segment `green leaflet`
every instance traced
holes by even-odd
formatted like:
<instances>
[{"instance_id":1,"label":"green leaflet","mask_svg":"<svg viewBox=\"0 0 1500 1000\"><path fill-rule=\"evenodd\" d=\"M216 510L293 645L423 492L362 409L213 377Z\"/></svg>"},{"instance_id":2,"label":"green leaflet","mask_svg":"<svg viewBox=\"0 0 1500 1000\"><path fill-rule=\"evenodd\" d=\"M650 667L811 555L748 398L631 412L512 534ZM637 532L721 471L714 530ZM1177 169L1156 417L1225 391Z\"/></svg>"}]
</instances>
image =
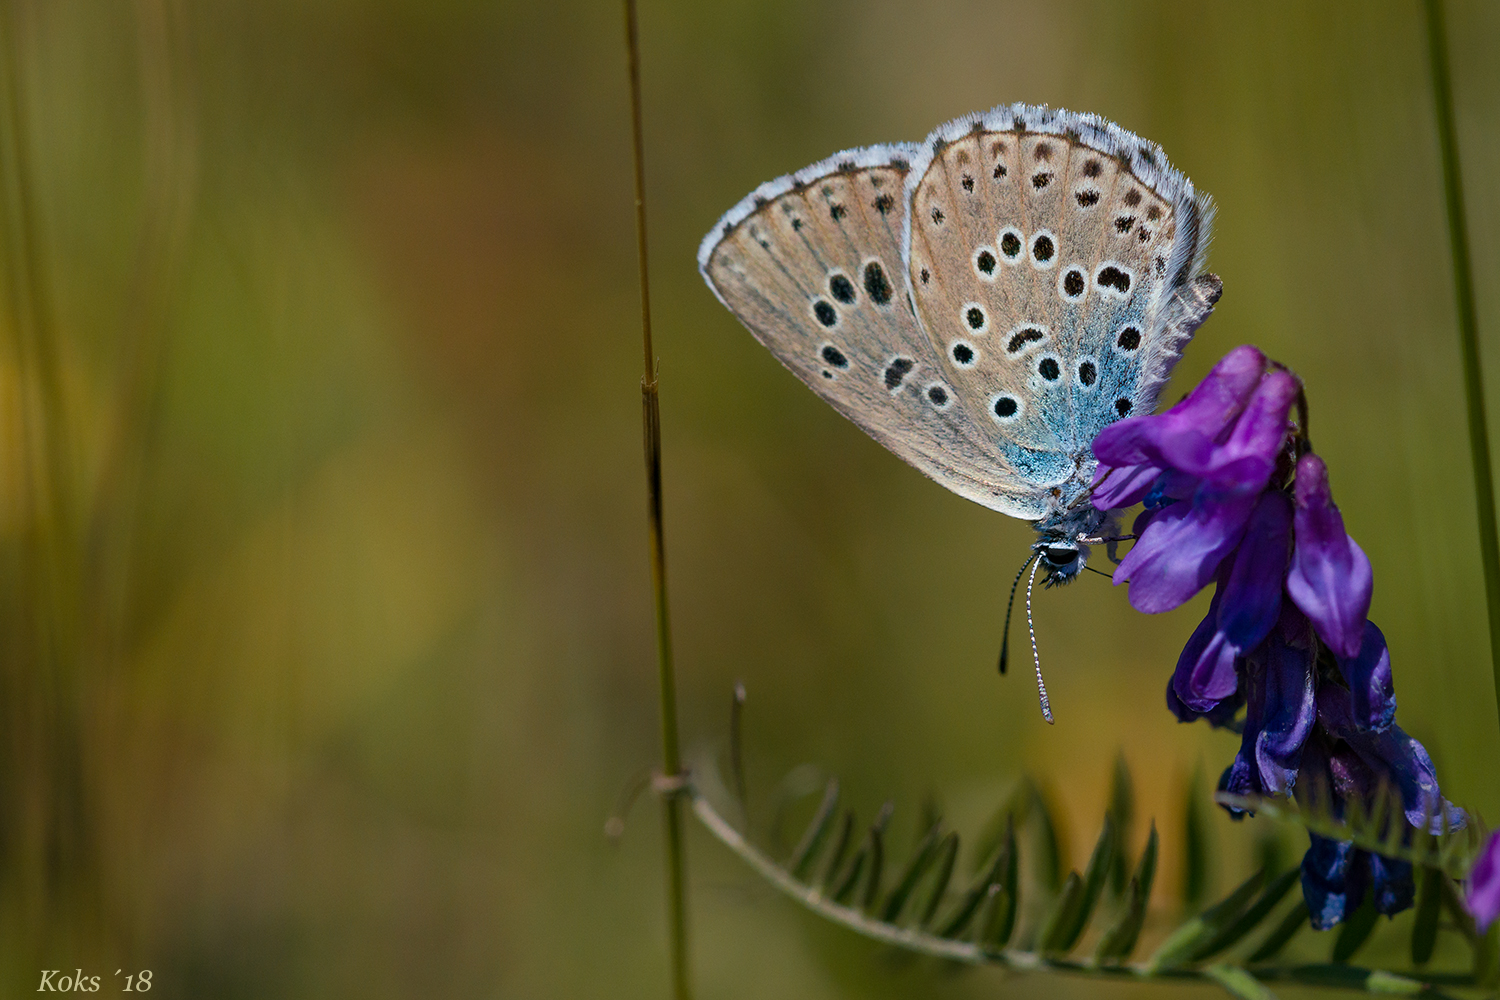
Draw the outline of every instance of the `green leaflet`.
<instances>
[{"instance_id":1,"label":"green leaflet","mask_svg":"<svg viewBox=\"0 0 1500 1000\"><path fill-rule=\"evenodd\" d=\"M1115 826L1107 814L1088 866L1077 891L1070 895L1068 889L1077 877L1076 871L1070 875L1062 900L1055 912L1056 920L1041 937L1041 952L1065 954L1076 944L1101 896L1116 849Z\"/></svg>"},{"instance_id":2,"label":"green leaflet","mask_svg":"<svg viewBox=\"0 0 1500 1000\"><path fill-rule=\"evenodd\" d=\"M1145 916L1153 884L1158 848L1158 835L1153 821L1146 845L1136 871L1128 886L1128 903L1126 911L1102 937L1096 949L1095 960L1104 964L1127 960L1136 944Z\"/></svg>"},{"instance_id":3,"label":"green leaflet","mask_svg":"<svg viewBox=\"0 0 1500 1000\"><path fill-rule=\"evenodd\" d=\"M834 816L837 814L840 793L838 779L829 779L825 787L823 798L813 818L795 849L787 867L798 881L805 881L806 877L822 848Z\"/></svg>"},{"instance_id":4,"label":"green leaflet","mask_svg":"<svg viewBox=\"0 0 1500 1000\"><path fill-rule=\"evenodd\" d=\"M1375 905L1373 892L1367 892L1364 900L1354 913L1347 916L1341 926L1332 951L1332 961L1340 964L1346 963L1365 942L1374 929L1378 915Z\"/></svg>"},{"instance_id":5,"label":"green leaflet","mask_svg":"<svg viewBox=\"0 0 1500 1000\"><path fill-rule=\"evenodd\" d=\"M989 897L991 887L1003 879L1008 868L1014 871L1014 829L1008 824L1005 839L994 853L993 862L975 878L953 914L938 932L940 936L947 938L955 937L963 933L974 916Z\"/></svg>"},{"instance_id":6,"label":"green leaflet","mask_svg":"<svg viewBox=\"0 0 1500 1000\"><path fill-rule=\"evenodd\" d=\"M1290 889L1300 881L1300 867L1287 871L1271 882L1257 900L1237 919L1218 934L1204 942L1192 955L1192 962L1201 962L1231 947L1257 927L1284 897Z\"/></svg>"},{"instance_id":7,"label":"green leaflet","mask_svg":"<svg viewBox=\"0 0 1500 1000\"><path fill-rule=\"evenodd\" d=\"M1038 940L1037 950L1045 955L1062 953L1067 950L1059 944L1067 935L1082 905L1084 886L1082 878L1076 870L1070 873L1043 924Z\"/></svg>"},{"instance_id":8,"label":"green leaflet","mask_svg":"<svg viewBox=\"0 0 1500 1000\"><path fill-rule=\"evenodd\" d=\"M1424 867L1418 870L1420 881L1412 931L1411 954L1413 965L1424 966L1431 958L1435 945L1441 908L1442 890L1438 880L1447 877L1434 868Z\"/></svg>"},{"instance_id":9,"label":"green leaflet","mask_svg":"<svg viewBox=\"0 0 1500 1000\"><path fill-rule=\"evenodd\" d=\"M1252 964L1266 961L1275 956L1308 921L1309 913L1304 901L1300 901L1286 914L1280 924L1267 936L1259 947L1250 955L1248 962Z\"/></svg>"},{"instance_id":10,"label":"green leaflet","mask_svg":"<svg viewBox=\"0 0 1500 1000\"><path fill-rule=\"evenodd\" d=\"M959 838L957 832L949 832L943 839L937 850L937 871L927 903L923 909L918 925L925 928L931 923L943 899L952 876L959 848Z\"/></svg>"},{"instance_id":11,"label":"green leaflet","mask_svg":"<svg viewBox=\"0 0 1500 1000\"><path fill-rule=\"evenodd\" d=\"M1147 967L1153 973L1182 966L1192 961L1195 954L1233 924L1241 915L1262 884L1264 872L1258 871L1217 904L1183 925L1170 935L1148 962Z\"/></svg>"},{"instance_id":12,"label":"green leaflet","mask_svg":"<svg viewBox=\"0 0 1500 1000\"><path fill-rule=\"evenodd\" d=\"M935 823L919 842L908 865L881 909L880 919L886 923L896 923L918 882L935 859L941 835L941 826Z\"/></svg>"},{"instance_id":13,"label":"green leaflet","mask_svg":"<svg viewBox=\"0 0 1500 1000\"><path fill-rule=\"evenodd\" d=\"M1194 910L1201 906L1209 891L1209 848L1202 802L1199 790L1202 784L1200 768L1196 767L1184 790L1183 867L1183 907L1188 910Z\"/></svg>"},{"instance_id":14,"label":"green leaflet","mask_svg":"<svg viewBox=\"0 0 1500 1000\"><path fill-rule=\"evenodd\" d=\"M1243 1000L1276 1000L1276 995L1246 970L1241 967L1223 964L1215 964L1204 968L1204 975L1215 982L1232 995Z\"/></svg>"},{"instance_id":15,"label":"green leaflet","mask_svg":"<svg viewBox=\"0 0 1500 1000\"><path fill-rule=\"evenodd\" d=\"M1109 887L1113 897L1119 897L1126 889L1129 876L1128 846L1131 840L1131 832L1134 815L1133 782L1123 751L1117 754L1112 775L1109 814L1116 832L1117 848L1110 870Z\"/></svg>"}]
</instances>

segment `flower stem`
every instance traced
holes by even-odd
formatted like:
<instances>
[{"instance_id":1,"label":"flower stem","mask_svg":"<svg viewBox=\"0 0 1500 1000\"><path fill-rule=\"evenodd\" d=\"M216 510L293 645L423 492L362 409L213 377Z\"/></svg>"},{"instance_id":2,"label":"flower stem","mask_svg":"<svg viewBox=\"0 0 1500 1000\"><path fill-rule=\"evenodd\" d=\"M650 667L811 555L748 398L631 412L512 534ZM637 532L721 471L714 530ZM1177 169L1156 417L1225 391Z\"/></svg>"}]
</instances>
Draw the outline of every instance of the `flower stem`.
<instances>
[{"instance_id":1,"label":"flower stem","mask_svg":"<svg viewBox=\"0 0 1500 1000\"><path fill-rule=\"evenodd\" d=\"M631 103L637 242L644 366L642 389L644 445L647 477L650 555L652 570L657 648L661 734L665 788L681 774L674 671L667 592L661 481L661 445L658 385L654 362L650 311L639 50L635 0L623 0ZM684 846L680 787L663 791L662 800L668 881L668 910L673 989L676 1000L689 1000L692 994L688 968Z\"/></svg>"},{"instance_id":2,"label":"flower stem","mask_svg":"<svg viewBox=\"0 0 1500 1000\"><path fill-rule=\"evenodd\" d=\"M1455 293L1477 511L1497 711L1500 715L1500 535L1497 531L1494 490L1478 344L1477 321L1458 146L1453 117L1453 104L1442 0L1425 0L1435 114L1442 164Z\"/></svg>"}]
</instances>

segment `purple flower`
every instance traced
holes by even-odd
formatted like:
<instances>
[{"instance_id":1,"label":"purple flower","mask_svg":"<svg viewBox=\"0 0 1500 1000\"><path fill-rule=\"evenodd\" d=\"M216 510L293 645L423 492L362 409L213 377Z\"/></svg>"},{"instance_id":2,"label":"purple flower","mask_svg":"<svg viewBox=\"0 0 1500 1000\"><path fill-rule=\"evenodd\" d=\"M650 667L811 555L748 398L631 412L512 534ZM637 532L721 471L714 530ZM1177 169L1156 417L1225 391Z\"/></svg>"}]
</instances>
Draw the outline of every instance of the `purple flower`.
<instances>
[{"instance_id":1,"label":"purple flower","mask_svg":"<svg viewBox=\"0 0 1500 1000\"><path fill-rule=\"evenodd\" d=\"M1208 613L1184 649L1171 685L1178 701L1198 714L1208 712L1237 690L1236 663L1264 640L1278 620L1292 528L1292 508L1284 494L1269 491L1259 498L1249 520L1243 544L1220 568L1220 581Z\"/></svg>"},{"instance_id":2,"label":"purple flower","mask_svg":"<svg viewBox=\"0 0 1500 1000\"><path fill-rule=\"evenodd\" d=\"M1328 930L1353 913L1363 902L1366 892L1374 890L1376 911L1390 916L1412 906L1415 886L1411 863L1386 858L1355 848L1352 843L1332 840L1310 833L1310 846L1302 861L1302 885L1312 925L1317 930Z\"/></svg>"},{"instance_id":3,"label":"purple flower","mask_svg":"<svg viewBox=\"0 0 1500 1000\"><path fill-rule=\"evenodd\" d=\"M1467 816L1438 795L1430 759L1418 743L1393 726L1389 735L1364 736L1348 742L1321 728L1308 740L1303 752L1303 778L1297 790L1300 799L1325 799L1335 817L1342 817L1349 800L1358 798L1368 804L1383 784L1399 789L1406 818L1415 827L1430 819L1433 832L1464 827ZM1333 841L1314 834L1301 868L1304 893L1314 928L1326 929L1346 918L1362 903L1368 890L1373 892L1376 911L1390 916L1411 906L1414 893L1412 865L1355 849L1351 843ZM1324 690L1319 692L1319 719L1326 722Z\"/></svg>"},{"instance_id":4,"label":"purple flower","mask_svg":"<svg viewBox=\"0 0 1500 1000\"><path fill-rule=\"evenodd\" d=\"M1160 415L1144 415L1120 421L1102 430L1092 445L1100 464L1095 480L1094 504L1101 509L1130 507L1146 498L1157 478L1167 469L1198 470L1208 467L1217 439L1223 436L1245 407L1266 369L1267 360L1257 348L1246 345L1229 352L1183 400Z\"/></svg>"},{"instance_id":5,"label":"purple flower","mask_svg":"<svg viewBox=\"0 0 1500 1000\"><path fill-rule=\"evenodd\" d=\"M1420 829L1425 822L1434 835L1466 826L1466 813L1442 797L1437 782L1434 765L1422 744L1394 724L1379 732L1360 728L1351 692L1335 684L1324 683L1317 693L1317 714L1319 726L1330 738L1339 740L1350 758L1343 781L1345 794L1358 794L1367 801L1372 800L1382 781L1400 792L1405 816L1411 826ZM1356 769L1355 760L1363 767Z\"/></svg>"},{"instance_id":6,"label":"purple flower","mask_svg":"<svg viewBox=\"0 0 1500 1000\"><path fill-rule=\"evenodd\" d=\"M1500 914L1500 830L1491 835L1471 870L1466 887L1465 902L1481 934Z\"/></svg>"},{"instance_id":7,"label":"purple flower","mask_svg":"<svg viewBox=\"0 0 1500 1000\"><path fill-rule=\"evenodd\" d=\"M1338 661L1340 672L1349 688L1350 718L1356 731L1383 732L1394 725L1396 705L1389 653L1384 636L1373 622L1365 621L1358 656L1348 659L1340 657Z\"/></svg>"},{"instance_id":8,"label":"purple flower","mask_svg":"<svg viewBox=\"0 0 1500 1000\"><path fill-rule=\"evenodd\" d=\"M1228 354L1183 401L1163 414L1122 420L1101 432L1093 444L1099 467L1092 499L1101 510L1145 503L1134 527L1135 544L1116 569L1115 583L1130 583L1130 603L1151 614L1178 607L1211 582L1217 583L1208 612L1183 650L1167 689L1168 707L1184 722L1204 717L1215 727L1231 727L1241 706L1245 709L1239 753L1221 778L1220 789L1241 796L1315 796L1340 818L1351 800L1367 810L1384 788L1401 795L1401 817L1390 820L1437 833L1463 826L1467 816L1442 797L1426 749L1397 726L1390 654L1383 634L1367 619L1373 584L1370 562L1345 531L1341 514L1332 499L1326 467L1288 419L1302 389L1298 379L1249 346ZM1412 867L1315 834L1303 862L1303 891L1315 927L1328 928L1352 913L1370 893L1380 913L1392 914L1412 905ZM1470 889L1488 921L1500 914L1500 849L1490 844Z\"/></svg>"},{"instance_id":9,"label":"purple flower","mask_svg":"<svg viewBox=\"0 0 1500 1000\"><path fill-rule=\"evenodd\" d=\"M1297 465L1295 495L1295 526L1297 542L1286 586L1289 596L1313 622L1321 639L1340 657L1351 659L1358 655L1371 598L1373 579L1370 563L1364 553L1345 532L1342 517L1332 501L1325 464L1314 454L1304 455Z\"/></svg>"},{"instance_id":10,"label":"purple flower","mask_svg":"<svg viewBox=\"0 0 1500 1000\"><path fill-rule=\"evenodd\" d=\"M1290 605L1283 613L1273 633L1246 659L1242 675L1246 712L1240 752L1221 778L1219 789L1239 796L1288 795L1296 785L1304 746L1317 719L1317 699L1315 653L1306 620Z\"/></svg>"},{"instance_id":11,"label":"purple flower","mask_svg":"<svg viewBox=\"0 0 1500 1000\"><path fill-rule=\"evenodd\" d=\"M1130 582L1130 604L1145 613L1159 613L1180 606L1216 577L1221 563L1240 544L1286 445L1289 412L1300 388L1296 378L1281 370L1264 371L1264 357L1252 348L1239 348L1223 360L1197 390L1167 413L1124 421L1107 428L1096 438L1094 449L1101 462L1100 483L1105 475L1120 475L1128 490L1095 492L1095 505L1144 499L1160 505L1114 573L1115 583ZM1145 474L1155 471L1155 480L1142 492ZM1195 432L1190 423L1196 419L1202 424Z\"/></svg>"}]
</instances>

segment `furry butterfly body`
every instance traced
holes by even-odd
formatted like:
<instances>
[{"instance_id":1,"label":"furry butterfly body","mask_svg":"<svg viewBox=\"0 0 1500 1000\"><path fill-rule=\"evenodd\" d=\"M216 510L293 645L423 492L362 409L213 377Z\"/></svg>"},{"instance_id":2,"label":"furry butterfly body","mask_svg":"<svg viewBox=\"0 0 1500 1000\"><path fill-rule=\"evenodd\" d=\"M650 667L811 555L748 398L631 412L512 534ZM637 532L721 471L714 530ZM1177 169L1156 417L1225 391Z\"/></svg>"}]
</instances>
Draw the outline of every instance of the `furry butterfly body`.
<instances>
[{"instance_id":1,"label":"furry butterfly body","mask_svg":"<svg viewBox=\"0 0 1500 1000\"><path fill-rule=\"evenodd\" d=\"M1160 148L1096 116L1018 104L950 121L918 144L879 145L848 151L761 186L723 216L700 245L699 269L718 298L802 381L896 455L959 495L1034 524L1038 557L1052 583L1070 581L1086 563L1089 542L1107 531L1111 517L1088 502L1096 465L1090 445L1098 431L1117 419L1151 412L1180 352L1220 297L1219 279L1202 271L1212 212L1210 199L1170 166Z\"/></svg>"}]
</instances>

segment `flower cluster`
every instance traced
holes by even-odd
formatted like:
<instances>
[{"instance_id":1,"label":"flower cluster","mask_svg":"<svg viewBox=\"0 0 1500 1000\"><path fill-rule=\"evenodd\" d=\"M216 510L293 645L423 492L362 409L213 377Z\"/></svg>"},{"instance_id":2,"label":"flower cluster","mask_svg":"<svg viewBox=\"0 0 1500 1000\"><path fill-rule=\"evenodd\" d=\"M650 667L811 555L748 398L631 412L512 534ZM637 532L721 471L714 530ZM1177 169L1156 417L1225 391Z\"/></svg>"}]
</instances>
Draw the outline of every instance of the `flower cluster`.
<instances>
[{"instance_id":1,"label":"flower cluster","mask_svg":"<svg viewBox=\"0 0 1500 1000\"><path fill-rule=\"evenodd\" d=\"M1164 413L1125 419L1101 431L1093 444L1099 467L1093 497L1096 508L1117 509L1145 503L1134 525L1135 545L1115 569L1115 583L1129 583L1129 601L1138 610L1153 614L1179 607L1211 582L1216 586L1208 614L1188 641L1167 688L1167 704L1182 722L1203 718L1215 726L1242 727L1242 747L1218 787L1237 796L1322 795L1337 817L1356 796L1367 806L1384 785L1399 790L1408 823L1438 832L1463 825L1464 814L1441 797L1427 751L1395 725L1395 700L1388 647L1380 630L1367 619L1373 584L1370 562L1347 532L1331 494L1326 466L1306 442L1305 408L1297 425L1290 414L1302 398L1300 381L1251 346L1232 350L1183 401ZM1326 929L1350 915L1371 891L1378 911L1390 915L1412 905L1412 868L1315 835L1303 861L1303 889L1314 926Z\"/></svg>"}]
</instances>

